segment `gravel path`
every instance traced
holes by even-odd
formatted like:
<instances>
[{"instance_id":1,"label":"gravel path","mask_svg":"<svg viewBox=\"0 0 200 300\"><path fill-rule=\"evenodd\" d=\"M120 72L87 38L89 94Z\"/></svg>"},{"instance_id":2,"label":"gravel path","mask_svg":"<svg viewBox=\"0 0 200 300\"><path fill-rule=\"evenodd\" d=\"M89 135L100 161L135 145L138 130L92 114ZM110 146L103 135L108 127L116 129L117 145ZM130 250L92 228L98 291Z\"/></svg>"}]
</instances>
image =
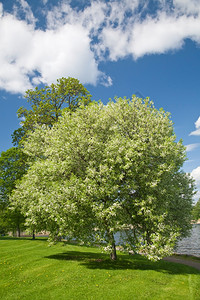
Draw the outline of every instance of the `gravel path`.
<instances>
[{"instance_id":1,"label":"gravel path","mask_svg":"<svg viewBox=\"0 0 200 300\"><path fill-rule=\"evenodd\" d=\"M172 257L167 257L163 259L166 261L176 263L184 264L195 268L199 270L200 272L200 261L194 260L190 260L182 258L178 258L174 256L170 256Z\"/></svg>"}]
</instances>

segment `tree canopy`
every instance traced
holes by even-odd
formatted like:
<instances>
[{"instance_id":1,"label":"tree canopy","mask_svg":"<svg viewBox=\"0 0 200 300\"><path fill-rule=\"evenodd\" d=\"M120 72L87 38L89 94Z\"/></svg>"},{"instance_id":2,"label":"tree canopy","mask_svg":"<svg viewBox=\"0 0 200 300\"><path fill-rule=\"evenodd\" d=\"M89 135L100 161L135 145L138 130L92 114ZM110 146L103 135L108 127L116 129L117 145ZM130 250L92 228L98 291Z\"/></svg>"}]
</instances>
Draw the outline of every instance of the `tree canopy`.
<instances>
[{"instance_id":1,"label":"tree canopy","mask_svg":"<svg viewBox=\"0 0 200 300\"><path fill-rule=\"evenodd\" d=\"M65 107L71 111L75 111L80 105L86 105L91 102L91 96L85 87L80 83L78 79L69 77L67 78L62 78L58 79L56 84L52 84L41 88L36 87L35 90L26 90L25 97L30 105L32 109L28 109L24 107L20 107L17 112L18 116L21 120L22 127L16 130L13 134L13 142L17 145L21 139L27 132L29 130L34 130L37 125L45 125L51 127L56 122L57 122L62 113L62 109Z\"/></svg>"},{"instance_id":2,"label":"tree canopy","mask_svg":"<svg viewBox=\"0 0 200 300\"><path fill-rule=\"evenodd\" d=\"M162 109L157 110L149 99L142 100L134 96L131 100L118 98L115 102L110 101L106 106L101 103L93 103L74 112L66 110L58 121L51 129L47 127L40 127L31 133L24 145L24 152L30 156L35 157L34 162L12 195L11 199L16 206L20 206L27 219L27 224L36 226L39 230L45 229L51 232L52 236L57 234L75 238L87 242L102 242L111 255L111 259L116 259L116 234L120 234L123 247L145 255L150 259L156 260L172 253L173 247L177 237L186 235L190 228L193 188L193 182L191 178L180 170L185 158L185 149L181 141L177 142L170 115Z\"/></svg>"},{"instance_id":3,"label":"tree canopy","mask_svg":"<svg viewBox=\"0 0 200 300\"><path fill-rule=\"evenodd\" d=\"M15 187L17 181L21 179L27 170L28 166L27 161L28 156L22 152L23 142L28 136L30 132L34 131L37 126L46 126L51 128L61 115L64 107L73 113L80 105L84 106L91 102L91 96L84 86L76 79L68 77L70 78L62 78L58 79L56 84L52 84L39 89L37 86L34 90L28 90L25 95L25 97L32 108L29 109L22 107L18 110L18 117L22 119L21 124L22 126L13 133L13 142L16 147L11 148L6 151L1 153L0 162L0 191L1 193L0 208L2 224L0 226L3 230L8 229L10 230L12 224L13 229L17 221L18 232L20 232L20 223L23 219L18 209L11 211L9 208L9 196Z\"/></svg>"},{"instance_id":4,"label":"tree canopy","mask_svg":"<svg viewBox=\"0 0 200 300\"><path fill-rule=\"evenodd\" d=\"M200 219L200 199L199 199L193 208L192 215L193 219L196 220Z\"/></svg>"},{"instance_id":5,"label":"tree canopy","mask_svg":"<svg viewBox=\"0 0 200 300\"><path fill-rule=\"evenodd\" d=\"M6 151L1 152L0 161L0 187L1 191L5 196L10 194L16 183L16 181L20 179L25 172L27 168L27 164L26 163L27 159L27 155L23 153L21 149L16 147L12 147Z\"/></svg>"},{"instance_id":6,"label":"tree canopy","mask_svg":"<svg viewBox=\"0 0 200 300\"><path fill-rule=\"evenodd\" d=\"M25 173L28 167L27 162L27 155L24 154L20 148L12 147L6 151L2 152L0 158L0 217L0 231L4 232L8 230L18 230L18 234L20 235L20 227L23 226L24 220L24 216L20 212L17 207L13 212L9 208L9 203L10 205L9 197L16 184L18 180L20 180Z\"/></svg>"}]
</instances>

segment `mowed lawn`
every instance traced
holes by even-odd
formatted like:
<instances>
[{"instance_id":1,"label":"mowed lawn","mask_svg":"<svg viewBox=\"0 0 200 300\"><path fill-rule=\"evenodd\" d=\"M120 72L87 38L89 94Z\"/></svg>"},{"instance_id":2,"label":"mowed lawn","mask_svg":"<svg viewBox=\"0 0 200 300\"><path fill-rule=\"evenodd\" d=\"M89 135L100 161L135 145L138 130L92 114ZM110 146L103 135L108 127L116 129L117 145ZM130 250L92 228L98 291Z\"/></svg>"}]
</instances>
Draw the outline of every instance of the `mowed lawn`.
<instances>
[{"instance_id":1,"label":"mowed lawn","mask_svg":"<svg viewBox=\"0 0 200 300\"><path fill-rule=\"evenodd\" d=\"M99 299L103 300L112 299L129 299L133 300L138 299L154 299L158 300L165 299L200 299L200 272L190 267L182 265L161 261L154 263L147 260L137 255L130 255L118 254L118 262L111 262L106 254L102 254L98 248L86 247L60 243L49 248L47 240L39 239L34 240L28 239L0 238L0 299L24 299L28 300L35 299L39 300L62 299Z\"/></svg>"}]
</instances>

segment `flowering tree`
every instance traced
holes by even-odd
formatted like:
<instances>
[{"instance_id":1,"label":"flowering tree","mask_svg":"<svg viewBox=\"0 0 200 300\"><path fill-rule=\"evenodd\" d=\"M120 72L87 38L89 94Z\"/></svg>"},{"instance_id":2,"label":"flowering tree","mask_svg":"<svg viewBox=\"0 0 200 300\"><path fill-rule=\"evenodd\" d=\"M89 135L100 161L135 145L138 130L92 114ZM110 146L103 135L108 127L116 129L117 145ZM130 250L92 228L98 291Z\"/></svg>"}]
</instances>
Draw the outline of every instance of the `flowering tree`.
<instances>
[{"instance_id":1,"label":"flowering tree","mask_svg":"<svg viewBox=\"0 0 200 300\"><path fill-rule=\"evenodd\" d=\"M34 158L34 162L12 196L12 201L15 205L20 206L26 216L28 224L37 228L49 230L53 236L58 234L91 242L102 242L110 252L111 259L116 259L116 250L115 233L121 233L121 245L136 252L146 255L149 259L156 260L172 253L173 248L176 238L180 235L186 235L190 228L193 188L193 182L189 176L180 170L185 158L185 149L181 141L177 142L170 116L161 109L157 110L149 99L139 99L133 96L132 100L119 98L114 102L109 102L106 106L101 103L92 103L73 113L66 111L61 119L50 129L44 126L37 129L31 134L24 146L25 153Z\"/></svg>"}]
</instances>

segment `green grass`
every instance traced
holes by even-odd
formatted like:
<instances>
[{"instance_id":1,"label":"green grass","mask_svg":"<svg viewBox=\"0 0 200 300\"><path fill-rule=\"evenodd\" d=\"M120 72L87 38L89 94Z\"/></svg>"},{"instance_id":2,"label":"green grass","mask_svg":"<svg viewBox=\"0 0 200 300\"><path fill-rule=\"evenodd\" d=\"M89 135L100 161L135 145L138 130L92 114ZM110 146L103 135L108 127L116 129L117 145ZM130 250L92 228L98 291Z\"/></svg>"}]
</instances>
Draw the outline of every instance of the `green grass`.
<instances>
[{"instance_id":1,"label":"green grass","mask_svg":"<svg viewBox=\"0 0 200 300\"><path fill-rule=\"evenodd\" d=\"M35 241L27 239L0 238L0 299L46 300L69 299L99 299L103 300L116 299L124 300L147 299L151 300L172 299L200 299L200 272L190 267L163 261L153 263L140 256L135 256L119 254L117 262L111 262L106 254L102 254L99 249L60 243L49 248L47 241L43 239L36 239Z\"/></svg>"},{"instance_id":2,"label":"green grass","mask_svg":"<svg viewBox=\"0 0 200 300\"><path fill-rule=\"evenodd\" d=\"M179 254L175 254L174 257L182 259L196 261L200 263L200 257L198 257L190 255L185 254L183 255Z\"/></svg>"}]
</instances>

